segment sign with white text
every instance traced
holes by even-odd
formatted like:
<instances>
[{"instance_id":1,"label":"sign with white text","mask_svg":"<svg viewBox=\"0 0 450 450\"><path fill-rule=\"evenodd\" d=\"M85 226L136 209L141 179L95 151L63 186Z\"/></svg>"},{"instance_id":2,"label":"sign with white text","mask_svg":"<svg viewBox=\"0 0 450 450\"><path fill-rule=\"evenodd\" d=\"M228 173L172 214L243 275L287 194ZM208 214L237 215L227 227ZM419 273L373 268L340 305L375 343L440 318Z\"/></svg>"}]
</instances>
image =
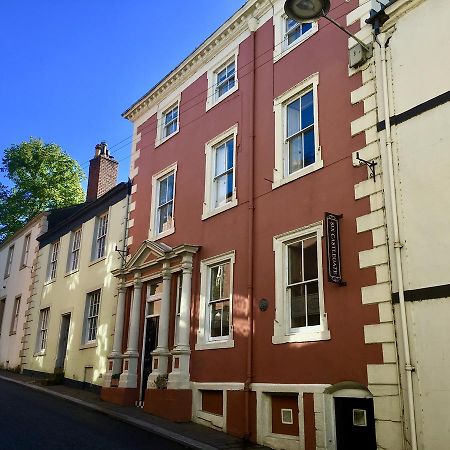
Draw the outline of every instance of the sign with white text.
<instances>
[{"instance_id":1,"label":"sign with white text","mask_svg":"<svg viewBox=\"0 0 450 450\"><path fill-rule=\"evenodd\" d=\"M326 234L327 250L328 272L328 281L341 285L346 285L342 278L340 246L339 223L339 219L343 216L338 214L325 213L325 224Z\"/></svg>"}]
</instances>

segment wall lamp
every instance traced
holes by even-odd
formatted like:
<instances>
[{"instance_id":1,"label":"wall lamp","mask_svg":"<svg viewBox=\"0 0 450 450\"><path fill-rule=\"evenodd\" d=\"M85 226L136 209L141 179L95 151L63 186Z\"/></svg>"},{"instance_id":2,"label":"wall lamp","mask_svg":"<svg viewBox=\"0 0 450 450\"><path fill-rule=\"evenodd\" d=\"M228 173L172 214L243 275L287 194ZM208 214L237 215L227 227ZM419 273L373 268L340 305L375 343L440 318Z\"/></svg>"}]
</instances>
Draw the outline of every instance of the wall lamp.
<instances>
[{"instance_id":1,"label":"wall lamp","mask_svg":"<svg viewBox=\"0 0 450 450\"><path fill-rule=\"evenodd\" d=\"M343 31L358 43L349 50L349 65L351 68L355 68L365 63L372 55L372 44L367 45L353 35L346 29L328 16L327 15L330 9L330 0L285 0L284 9L288 17L300 23L305 22L313 22L319 20L319 18L323 17Z\"/></svg>"}]
</instances>

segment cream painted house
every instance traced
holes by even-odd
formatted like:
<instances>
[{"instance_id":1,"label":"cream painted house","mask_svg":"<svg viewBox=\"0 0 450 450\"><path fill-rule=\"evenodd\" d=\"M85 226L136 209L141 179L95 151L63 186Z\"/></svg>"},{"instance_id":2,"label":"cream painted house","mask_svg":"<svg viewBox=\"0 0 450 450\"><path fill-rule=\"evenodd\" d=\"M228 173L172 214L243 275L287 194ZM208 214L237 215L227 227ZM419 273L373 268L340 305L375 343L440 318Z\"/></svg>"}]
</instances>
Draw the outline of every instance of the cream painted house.
<instances>
[{"instance_id":1,"label":"cream painted house","mask_svg":"<svg viewBox=\"0 0 450 450\"><path fill-rule=\"evenodd\" d=\"M10 369L19 367L21 363L21 357L22 341L24 334L25 313L29 299L35 260L38 249L37 237L47 229L47 213L40 213L33 218L12 236L1 244L0 251L0 366Z\"/></svg>"},{"instance_id":2,"label":"cream painted house","mask_svg":"<svg viewBox=\"0 0 450 450\"><path fill-rule=\"evenodd\" d=\"M347 16L347 26L359 20L361 25L358 37L373 45L373 56L362 69L362 86L352 93L352 103L364 103L364 115L352 124L352 134L364 133L367 145L353 156L354 165L360 164L359 157L374 165L375 179L369 178L355 186L355 199L370 199L371 214L358 218L358 232L372 231L373 249L360 253L360 267L376 266L377 270L377 283L362 290L363 303L378 304L381 324L365 326L365 342L382 342L384 363L369 369L370 387L375 396L375 412L379 442L382 448L447 450L450 442L450 417L447 410L450 399L450 360L448 348L450 333L448 322L450 315L450 272L449 267L450 241L448 229L450 222L449 200L450 184L450 83L449 79L450 61L445 55L450 47L450 7L447 0L392 0L379 12L372 11L367 25L369 5L361 0L360 13ZM400 378L400 397L396 386Z\"/></svg>"},{"instance_id":3,"label":"cream painted house","mask_svg":"<svg viewBox=\"0 0 450 450\"><path fill-rule=\"evenodd\" d=\"M117 292L117 282L110 272L122 265L121 253L115 250L123 249L125 226L128 204L128 183L115 184L117 173L117 162L110 157L105 145L96 146L97 154L91 161L87 202L78 206L62 219L49 217L49 230L38 238L40 246L32 298L28 313L28 333L25 338L24 348L25 358L22 368L25 373L45 374L64 371L66 382L72 381L96 385L100 385L106 369L108 354L111 350Z\"/></svg>"}]
</instances>

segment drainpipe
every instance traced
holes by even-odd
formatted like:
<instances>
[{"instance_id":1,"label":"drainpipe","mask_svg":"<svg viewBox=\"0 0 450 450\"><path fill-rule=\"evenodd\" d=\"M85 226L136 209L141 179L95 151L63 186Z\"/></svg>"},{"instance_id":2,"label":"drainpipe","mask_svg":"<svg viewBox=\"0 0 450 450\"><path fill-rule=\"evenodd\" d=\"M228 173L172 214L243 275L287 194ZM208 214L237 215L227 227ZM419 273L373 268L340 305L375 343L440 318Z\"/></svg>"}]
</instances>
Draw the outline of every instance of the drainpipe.
<instances>
[{"instance_id":1,"label":"drainpipe","mask_svg":"<svg viewBox=\"0 0 450 450\"><path fill-rule=\"evenodd\" d=\"M405 304L403 275L401 255L401 250L403 246L400 240L395 181L394 168L392 152L392 142L390 118L390 109L388 91L388 83L386 51L389 41L384 34L378 34L377 41L380 47L384 114L386 139L385 148L387 157L389 184L389 192L394 234L394 251L398 282L400 312L403 344L405 355L405 370L406 378L407 398L409 413L409 421L411 436L411 450L417 450L417 439L413 389L412 372L415 370L411 363L407 316Z\"/></svg>"},{"instance_id":2,"label":"drainpipe","mask_svg":"<svg viewBox=\"0 0 450 450\"><path fill-rule=\"evenodd\" d=\"M250 134L248 146L249 152L248 193L248 253L247 276L248 280L247 293L248 317L247 323L248 327L247 351L246 378L244 387L245 399L245 438L249 439L251 430L250 421L250 397L253 368L253 272L254 250L254 144L255 128L254 124L255 102L255 61L256 57L255 46L255 32L257 28L257 19L251 17L248 21L248 26L251 33L250 39L251 51L250 86L251 97L249 122Z\"/></svg>"}]
</instances>

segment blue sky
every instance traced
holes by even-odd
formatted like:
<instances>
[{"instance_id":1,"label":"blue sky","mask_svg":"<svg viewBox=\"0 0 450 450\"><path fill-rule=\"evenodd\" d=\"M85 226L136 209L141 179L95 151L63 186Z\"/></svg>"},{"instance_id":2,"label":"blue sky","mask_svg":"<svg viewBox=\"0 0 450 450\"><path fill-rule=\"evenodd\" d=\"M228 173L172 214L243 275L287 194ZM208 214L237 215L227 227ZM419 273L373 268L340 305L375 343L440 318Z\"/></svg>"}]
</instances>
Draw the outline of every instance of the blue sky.
<instances>
[{"instance_id":1,"label":"blue sky","mask_svg":"<svg viewBox=\"0 0 450 450\"><path fill-rule=\"evenodd\" d=\"M106 140L114 156L120 163L120 182L127 179L132 128L131 123L121 117L121 113L161 79L238 9L246 0L201 0L162 2L151 0L120 1L115 0L5 1L1 3L0 27L0 153L11 145L27 140L32 136L61 145L63 149L79 162L87 174L89 159L93 156L96 143Z\"/></svg>"}]
</instances>

